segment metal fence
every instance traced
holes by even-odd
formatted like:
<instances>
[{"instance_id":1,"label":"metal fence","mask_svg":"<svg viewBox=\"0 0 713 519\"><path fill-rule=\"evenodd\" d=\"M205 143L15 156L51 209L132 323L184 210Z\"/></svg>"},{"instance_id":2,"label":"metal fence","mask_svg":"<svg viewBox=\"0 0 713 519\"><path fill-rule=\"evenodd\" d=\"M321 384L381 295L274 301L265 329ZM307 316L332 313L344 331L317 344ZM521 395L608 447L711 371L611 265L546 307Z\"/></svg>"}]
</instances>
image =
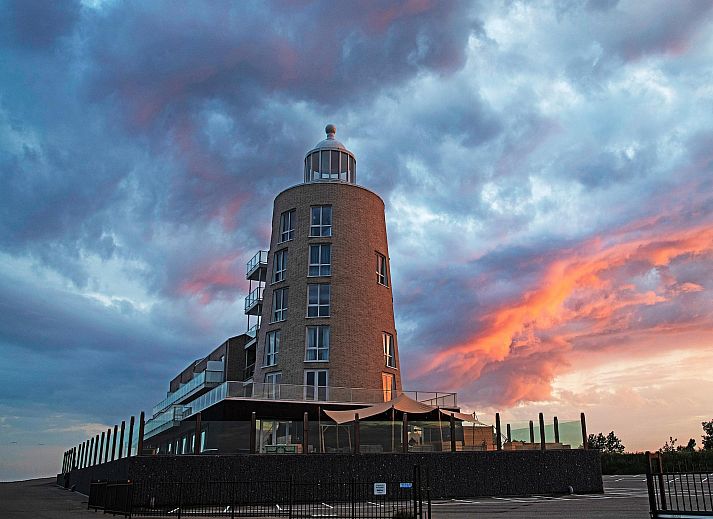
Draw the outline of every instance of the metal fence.
<instances>
[{"instance_id":1,"label":"metal fence","mask_svg":"<svg viewBox=\"0 0 713 519\"><path fill-rule=\"evenodd\" d=\"M651 518L660 519L679 517L713 517L713 485L710 481L713 477L713 467L701 464L696 466L693 461L686 463L679 461L666 463L661 453L647 453L647 484Z\"/></svg>"},{"instance_id":2,"label":"metal fence","mask_svg":"<svg viewBox=\"0 0 713 519\"><path fill-rule=\"evenodd\" d=\"M267 481L199 482L172 482L96 481L91 483L87 508L130 517L155 517L178 518L190 516L211 517L286 517L291 518L314 517L396 519L429 519L431 505L427 471L415 465L412 480L358 481L354 479L343 481L334 480L307 482L291 479Z\"/></svg>"}]
</instances>

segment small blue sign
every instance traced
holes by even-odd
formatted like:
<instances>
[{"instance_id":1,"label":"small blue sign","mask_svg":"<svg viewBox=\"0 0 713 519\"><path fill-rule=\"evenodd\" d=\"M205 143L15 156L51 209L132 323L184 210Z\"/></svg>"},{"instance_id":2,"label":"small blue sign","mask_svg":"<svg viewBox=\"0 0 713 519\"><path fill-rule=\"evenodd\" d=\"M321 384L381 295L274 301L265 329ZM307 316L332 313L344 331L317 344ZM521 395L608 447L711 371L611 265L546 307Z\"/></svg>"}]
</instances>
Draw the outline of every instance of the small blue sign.
<instances>
[{"instance_id":1,"label":"small blue sign","mask_svg":"<svg viewBox=\"0 0 713 519\"><path fill-rule=\"evenodd\" d=\"M404 488L408 489L412 488L412 483L408 482L401 482L400 484L400 488Z\"/></svg>"}]
</instances>

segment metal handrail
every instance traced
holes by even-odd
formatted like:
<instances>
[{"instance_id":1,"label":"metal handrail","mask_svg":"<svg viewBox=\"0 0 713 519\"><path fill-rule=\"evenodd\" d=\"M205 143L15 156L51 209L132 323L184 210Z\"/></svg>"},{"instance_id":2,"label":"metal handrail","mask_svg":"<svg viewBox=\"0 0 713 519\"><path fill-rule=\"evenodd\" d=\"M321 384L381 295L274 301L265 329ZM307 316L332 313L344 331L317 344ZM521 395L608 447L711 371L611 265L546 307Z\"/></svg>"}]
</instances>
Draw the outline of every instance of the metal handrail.
<instances>
[{"instance_id":1,"label":"metal handrail","mask_svg":"<svg viewBox=\"0 0 713 519\"><path fill-rule=\"evenodd\" d=\"M256 304L262 302L263 291L263 287L257 287L245 297L245 311L247 311L251 308Z\"/></svg>"},{"instance_id":2,"label":"metal handrail","mask_svg":"<svg viewBox=\"0 0 713 519\"><path fill-rule=\"evenodd\" d=\"M256 268L261 264L267 265L268 251L260 250L246 263L246 275L249 275Z\"/></svg>"}]
</instances>

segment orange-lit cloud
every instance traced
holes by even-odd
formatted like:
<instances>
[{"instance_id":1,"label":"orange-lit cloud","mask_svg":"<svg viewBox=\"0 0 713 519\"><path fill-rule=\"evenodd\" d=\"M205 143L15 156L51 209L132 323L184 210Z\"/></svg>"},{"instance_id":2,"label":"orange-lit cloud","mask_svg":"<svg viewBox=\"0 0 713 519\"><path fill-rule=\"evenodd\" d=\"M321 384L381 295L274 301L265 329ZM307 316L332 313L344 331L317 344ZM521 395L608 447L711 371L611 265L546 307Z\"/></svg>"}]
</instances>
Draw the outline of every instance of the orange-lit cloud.
<instances>
[{"instance_id":1,"label":"orange-lit cloud","mask_svg":"<svg viewBox=\"0 0 713 519\"><path fill-rule=\"evenodd\" d=\"M534 288L525 291L517 299L470 318L477 322L477 332L468 339L440 351L421 369L420 378L439 379L446 376L460 388L471 387L477 379L501 386L499 390L475 391L487 403L510 405L523 401L549 398L552 379L567 368L569 356L579 347L609 348L617 344L611 340L617 334L673 333L705 325L695 313L685 319L642 322L645 309L674 301L684 307L686 296L704 291L700 283L689 279L678 279L669 267L675 262L705 263L713 252L713 225L699 225L685 229L662 232L649 222L631 226L607 237L591 239L577 247L562 251L559 257L545 267Z\"/></svg>"}]
</instances>

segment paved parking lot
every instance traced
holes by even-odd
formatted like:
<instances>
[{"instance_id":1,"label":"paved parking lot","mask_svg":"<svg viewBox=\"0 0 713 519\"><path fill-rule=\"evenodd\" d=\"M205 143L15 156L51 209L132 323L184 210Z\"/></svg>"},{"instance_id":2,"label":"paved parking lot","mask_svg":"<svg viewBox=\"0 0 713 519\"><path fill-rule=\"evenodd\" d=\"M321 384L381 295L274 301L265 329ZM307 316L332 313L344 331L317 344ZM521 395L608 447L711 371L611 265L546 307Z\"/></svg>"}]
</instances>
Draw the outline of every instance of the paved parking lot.
<instances>
[{"instance_id":1,"label":"paved parking lot","mask_svg":"<svg viewBox=\"0 0 713 519\"><path fill-rule=\"evenodd\" d=\"M434 519L487 518L533 518L542 517L546 519L644 519L649 517L646 485L644 475L634 476L604 476L605 494L588 495L542 496L448 500L437 500L432 502L432 514ZM0 519L66 519L98 517L97 513L86 511L86 496L69 492L56 486L53 478L0 484Z\"/></svg>"},{"instance_id":2,"label":"paved parking lot","mask_svg":"<svg viewBox=\"0 0 713 519\"><path fill-rule=\"evenodd\" d=\"M604 494L555 496L538 496L503 498L493 498L434 501L432 505L432 514L434 519L451 519L471 517L476 518L533 518L542 517L548 519L572 518L591 519L644 519L649 517L648 498L645 475L635 476L604 476Z\"/></svg>"}]
</instances>

